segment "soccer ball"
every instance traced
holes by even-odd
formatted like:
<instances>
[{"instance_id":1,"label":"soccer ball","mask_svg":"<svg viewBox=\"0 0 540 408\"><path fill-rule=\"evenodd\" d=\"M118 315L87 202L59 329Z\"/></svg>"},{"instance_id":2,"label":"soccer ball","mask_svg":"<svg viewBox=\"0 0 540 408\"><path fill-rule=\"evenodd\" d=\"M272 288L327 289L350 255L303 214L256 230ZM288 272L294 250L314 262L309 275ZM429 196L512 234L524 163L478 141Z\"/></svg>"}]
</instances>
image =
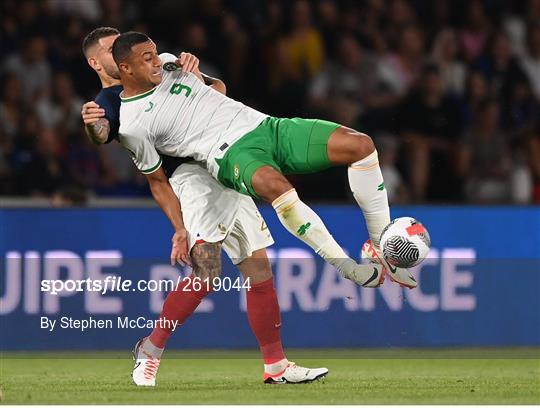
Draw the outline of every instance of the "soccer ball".
<instances>
[{"instance_id":1,"label":"soccer ball","mask_svg":"<svg viewBox=\"0 0 540 408\"><path fill-rule=\"evenodd\" d=\"M430 236L426 228L419 222L413 218L409 217L401 217L393 220L385 228L381 234L380 245L383 255L387 262L394 266L405 268L409 268L417 265L423 261L428 254L431 244Z\"/></svg>"}]
</instances>

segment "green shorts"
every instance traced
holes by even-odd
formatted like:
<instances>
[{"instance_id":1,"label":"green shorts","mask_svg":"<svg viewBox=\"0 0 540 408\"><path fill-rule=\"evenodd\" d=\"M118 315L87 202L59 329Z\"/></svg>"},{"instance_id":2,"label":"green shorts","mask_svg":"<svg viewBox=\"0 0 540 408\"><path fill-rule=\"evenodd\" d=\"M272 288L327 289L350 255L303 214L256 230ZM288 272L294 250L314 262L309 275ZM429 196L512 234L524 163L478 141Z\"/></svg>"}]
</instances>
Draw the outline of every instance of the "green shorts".
<instances>
[{"instance_id":1,"label":"green shorts","mask_svg":"<svg viewBox=\"0 0 540 408\"><path fill-rule=\"evenodd\" d=\"M332 132L341 125L323 120L292 118L281 118L267 117L257 128L243 136L230 147L222 159L217 159L219 166L218 179L224 185L246 195L257 196L251 184L251 180L254 173L259 167L270 166L285 174L301 174L318 172L331 166L327 153L327 143Z\"/></svg>"}]
</instances>

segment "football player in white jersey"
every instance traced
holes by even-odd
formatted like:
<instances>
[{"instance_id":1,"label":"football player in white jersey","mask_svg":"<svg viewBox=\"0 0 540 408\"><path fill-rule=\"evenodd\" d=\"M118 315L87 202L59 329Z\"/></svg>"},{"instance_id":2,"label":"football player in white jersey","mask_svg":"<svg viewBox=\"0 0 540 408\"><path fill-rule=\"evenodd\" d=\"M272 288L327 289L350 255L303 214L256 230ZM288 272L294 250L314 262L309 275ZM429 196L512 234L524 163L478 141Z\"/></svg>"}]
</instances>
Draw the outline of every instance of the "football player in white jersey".
<instances>
[{"instance_id":1,"label":"football player in white jersey","mask_svg":"<svg viewBox=\"0 0 540 408\"><path fill-rule=\"evenodd\" d=\"M310 382L327 374L328 370L324 368L309 369L298 366L286 359L280 339L280 315L270 267L265 248L273 244L272 237L252 199L222 186L199 163L192 162L179 165L169 179L173 193L182 198L182 212L185 223L194 276L210 280L219 275L221 270L221 260L220 247L224 249L245 279L250 281L251 289L247 291L247 308L248 320L259 343L264 362L264 382L269 383L293 383ZM112 27L101 27L92 31L84 40L83 51L90 65L98 74L103 88L98 96L102 106L93 101L85 103L81 111L87 134L94 143L101 144L117 138L121 87L117 67L112 58L111 51L112 43L120 33ZM154 386L161 357L166 341L172 333L169 327L158 327L146 338L137 343L134 352L136 362L133 377L135 384L143 386ZM208 285L191 285L186 281L168 295L160 317L184 323L204 297L209 293ZM198 68L198 59L189 53L182 53L177 62L186 73ZM225 86L221 81L206 77L207 83L219 92L225 92ZM169 185L166 178L162 182Z\"/></svg>"},{"instance_id":2,"label":"football player in white jersey","mask_svg":"<svg viewBox=\"0 0 540 408\"><path fill-rule=\"evenodd\" d=\"M162 175L160 154L181 157L190 156L203 163L211 174L224 185L244 194L260 198L272 204L282 224L288 231L311 247L345 277L365 287L375 287L381 284L388 270L392 279L410 288L415 288L418 284L408 269L394 267L388 264L380 254L379 242L381 233L390 221L389 205L373 141L366 135L330 122L319 120L273 118L217 92L205 85L199 70L185 72L178 68L173 54L158 54L154 42L143 33L127 32L118 37L113 44L113 57L118 66L124 90L121 95L120 124L120 142L131 154L135 164L147 176L155 198L168 216L176 231L173 237L173 255L182 259L187 251L186 241L182 238L184 227L175 195L158 188ZM363 246L375 263L363 265L350 258L334 239L316 213L300 200L294 188L283 175L314 172L336 165L348 165L349 182L354 196L364 214L371 240Z\"/></svg>"}]
</instances>

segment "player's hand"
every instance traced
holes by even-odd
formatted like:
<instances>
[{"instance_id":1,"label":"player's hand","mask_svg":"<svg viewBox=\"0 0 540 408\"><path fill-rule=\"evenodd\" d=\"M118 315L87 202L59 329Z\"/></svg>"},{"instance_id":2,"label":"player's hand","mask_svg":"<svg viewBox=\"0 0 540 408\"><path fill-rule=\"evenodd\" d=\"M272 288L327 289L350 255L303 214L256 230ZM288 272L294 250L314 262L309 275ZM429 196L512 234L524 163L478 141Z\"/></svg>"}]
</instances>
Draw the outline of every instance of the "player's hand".
<instances>
[{"instance_id":1,"label":"player's hand","mask_svg":"<svg viewBox=\"0 0 540 408\"><path fill-rule=\"evenodd\" d=\"M190 53L182 52L178 58L176 62L181 68L183 72L187 72L198 73L199 71L198 66L199 68L199 59L194 55Z\"/></svg>"},{"instance_id":2,"label":"player's hand","mask_svg":"<svg viewBox=\"0 0 540 408\"><path fill-rule=\"evenodd\" d=\"M99 107L99 105L93 101L85 103L82 107L81 114L83 121L85 125L91 125L98 121L101 118L105 116L105 110Z\"/></svg>"},{"instance_id":3,"label":"player's hand","mask_svg":"<svg viewBox=\"0 0 540 408\"><path fill-rule=\"evenodd\" d=\"M189 252L188 239L187 231L185 229L176 231L172 238L172 248L170 258L172 266L177 262L183 266L187 264L191 266L191 262L189 256Z\"/></svg>"}]
</instances>

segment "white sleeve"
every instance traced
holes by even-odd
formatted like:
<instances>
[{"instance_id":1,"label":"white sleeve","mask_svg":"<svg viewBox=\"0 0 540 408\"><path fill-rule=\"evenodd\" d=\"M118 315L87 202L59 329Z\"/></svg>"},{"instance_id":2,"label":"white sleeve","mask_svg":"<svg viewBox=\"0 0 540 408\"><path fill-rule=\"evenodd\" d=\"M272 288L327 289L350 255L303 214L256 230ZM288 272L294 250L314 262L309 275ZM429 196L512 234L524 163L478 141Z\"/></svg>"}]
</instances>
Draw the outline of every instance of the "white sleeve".
<instances>
[{"instance_id":1,"label":"white sleeve","mask_svg":"<svg viewBox=\"0 0 540 408\"><path fill-rule=\"evenodd\" d=\"M138 169L144 174L151 174L160 168L162 163L161 157L149 139L146 130L140 127L136 128L133 128L127 131L120 131L119 138L121 145L130 152L132 159Z\"/></svg>"}]
</instances>

